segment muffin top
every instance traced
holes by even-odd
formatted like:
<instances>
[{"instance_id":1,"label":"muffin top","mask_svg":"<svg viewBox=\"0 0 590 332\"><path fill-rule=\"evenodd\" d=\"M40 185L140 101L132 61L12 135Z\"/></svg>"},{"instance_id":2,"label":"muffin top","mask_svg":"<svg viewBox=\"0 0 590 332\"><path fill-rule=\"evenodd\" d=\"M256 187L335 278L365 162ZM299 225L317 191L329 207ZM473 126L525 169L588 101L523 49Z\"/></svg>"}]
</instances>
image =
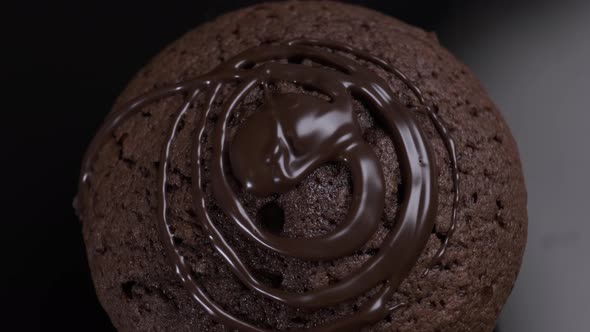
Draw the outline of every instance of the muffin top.
<instances>
[{"instance_id":1,"label":"muffin top","mask_svg":"<svg viewBox=\"0 0 590 332\"><path fill-rule=\"evenodd\" d=\"M89 147L83 165L78 203L90 265L99 298L118 329L125 331L147 330L212 331L223 329L246 331L295 330L329 331L390 330L490 330L512 286L519 267L526 234L526 197L516 146L502 118L469 71L440 46L434 36L377 13L354 6L319 2L286 2L260 5L231 13L191 31L163 51L129 84Z\"/></svg>"}]
</instances>

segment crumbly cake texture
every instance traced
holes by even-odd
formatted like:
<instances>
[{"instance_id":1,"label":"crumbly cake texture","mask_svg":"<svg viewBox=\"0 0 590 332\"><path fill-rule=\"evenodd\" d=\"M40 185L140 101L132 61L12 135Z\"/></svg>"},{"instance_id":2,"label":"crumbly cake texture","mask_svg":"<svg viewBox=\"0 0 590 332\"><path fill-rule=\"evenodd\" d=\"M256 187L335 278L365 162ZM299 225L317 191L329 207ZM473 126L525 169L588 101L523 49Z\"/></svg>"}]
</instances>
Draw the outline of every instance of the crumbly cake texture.
<instances>
[{"instance_id":1,"label":"crumbly cake texture","mask_svg":"<svg viewBox=\"0 0 590 332\"><path fill-rule=\"evenodd\" d=\"M436 226L417 264L391 300L391 304L407 304L365 331L491 331L516 279L525 246L527 228L526 193L516 144L504 120L481 86L468 69L438 43L436 36L379 13L361 7L329 2L283 2L261 4L224 15L189 32L166 48L136 75L118 99L114 108L155 88L202 75L237 53L252 47L300 38L330 40L350 45L384 59L408 75L422 91L449 128L457 145L461 192L457 228L440 266L423 275L449 227L453 189L447 151L427 116L420 112L419 103L404 84L386 72L365 63L389 82L402 101L411 108L433 146L439 173L439 205ZM184 98L178 95L151 104L118 128L100 150L94 166L90 194L93 209L79 212L92 276L100 302L119 331L225 331L186 292L166 259L156 228L158 159L173 116ZM291 308L255 294L237 280L214 249L194 217L191 189L191 158L195 121L203 108L203 95L186 115L172 147L168 186L169 216L175 235L175 242L191 265L195 277L217 303L236 316L267 330L302 330L353 314L372 293L336 306L317 310ZM386 180L386 204L379 230L369 242L352 255L330 261L306 261L280 256L248 240L217 206L207 185L210 142L205 137L204 177L208 208L234 249L263 282L291 292L303 292L331 284L356 271L377 249L394 222L400 199L399 167L392 141L364 104L354 102L364 139L370 143L382 164ZM331 163L316 170L292 192L264 198L249 195L233 184L248 212L271 231L287 237L312 237L328 232L344 219L350 202L351 182L347 167L339 163ZM257 90L243 102L232 122L232 132L262 105L262 90ZM318 94L284 82L269 87L276 92ZM210 132L216 119L213 115L208 121L206 133ZM233 87L228 86L218 99L220 104Z\"/></svg>"}]
</instances>

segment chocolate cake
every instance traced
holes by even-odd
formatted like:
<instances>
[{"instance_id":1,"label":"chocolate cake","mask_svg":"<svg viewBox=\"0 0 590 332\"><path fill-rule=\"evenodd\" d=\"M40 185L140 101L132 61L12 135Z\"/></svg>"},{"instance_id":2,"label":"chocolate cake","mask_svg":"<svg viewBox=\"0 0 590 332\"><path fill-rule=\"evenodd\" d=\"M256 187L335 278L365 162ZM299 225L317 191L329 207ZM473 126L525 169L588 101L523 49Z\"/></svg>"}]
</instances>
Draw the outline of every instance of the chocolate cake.
<instances>
[{"instance_id":1,"label":"chocolate cake","mask_svg":"<svg viewBox=\"0 0 590 332\"><path fill-rule=\"evenodd\" d=\"M79 194L76 201L97 296L118 331L491 331L517 276L527 235L526 193L516 144L503 118L469 70L441 46L434 35L368 9L331 2L288 2L261 4L224 15L189 32L163 50L127 85L89 147L82 165Z\"/></svg>"}]
</instances>

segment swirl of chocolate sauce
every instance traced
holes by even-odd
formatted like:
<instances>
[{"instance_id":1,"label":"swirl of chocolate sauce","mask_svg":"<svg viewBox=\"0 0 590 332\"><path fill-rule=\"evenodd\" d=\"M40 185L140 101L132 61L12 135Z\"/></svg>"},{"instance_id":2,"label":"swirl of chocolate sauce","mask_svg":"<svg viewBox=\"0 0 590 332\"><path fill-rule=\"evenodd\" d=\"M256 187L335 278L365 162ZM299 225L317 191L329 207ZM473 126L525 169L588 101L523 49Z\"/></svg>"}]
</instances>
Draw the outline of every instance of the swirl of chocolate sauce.
<instances>
[{"instance_id":1,"label":"swirl of chocolate sauce","mask_svg":"<svg viewBox=\"0 0 590 332\"><path fill-rule=\"evenodd\" d=\"M452 169L454 192L451 226L431 265L436 265L442 256L454 229L459 195L458 184L459 179L454 142L440 119L426 103L420 90L402 73L382 60L364 52L337 43L311 40L300 40L278 45L259 46L241 53L202 77L152 91L130 102L107 118L92 142L84 158L80 181L83 209L92 203L87 194L92 172L92 164L99 149L115 128L147 104L183 92L187 97L175 116L160 157L158 189L158 229L168 260L193 299L199 303L207 313L227 328L243 331L266 331L232 315L215 303L192 277L191 269L176 247L167 217L166 184L170 150L181 119L200 93L207 89L208 96L203 116L197 117L192 158L193 199L197 222L201 223L213 245L240 281L252 291L289 306L305 308L319 308L334 305L355 298L381 285L377 292L353 315L307 330L312 331L357 331L384 318L398 306L388 307L387 303L420 256L433 228L437 210L438 183L435 162L430 145L409 110L397 101L388 83L357 61L343 54L348 54L386 70L407 85L422 105L446 145ZM213 150L210 180L215 201L246 236L263 246L282 255L309 260L327 260L351 254L369 240L377 229L385 202L385 191L383 173L376 156L363 138L353 110L352 98L361 99L382 122L389 133L397 151L403 187L402 202L393 228L384 240L377 254L364 263L358 273L346 277L335 284L303 293L291 293L271 287L257 280L235 251L230 246L208 212L203 190L202 161L203 148L201 142L207 118L223 85L237 82L237 87L223 104L213 131ZM246 191L262 196L290 191L316 168L330 161L344 161L350 169L353 192L351 206L344 220L331 233L304 239L280 237L262 229L248 214L229 184L229 171ZM228 121L246 95L259 85L265 88L266 104L239 127L230 145ZM271 94L266 86L281 81L317 90L328 97L328 101L312 96L289 93ZM323 66L308 66L301 63L305 58Z\"/></svg>"}]
</instances>

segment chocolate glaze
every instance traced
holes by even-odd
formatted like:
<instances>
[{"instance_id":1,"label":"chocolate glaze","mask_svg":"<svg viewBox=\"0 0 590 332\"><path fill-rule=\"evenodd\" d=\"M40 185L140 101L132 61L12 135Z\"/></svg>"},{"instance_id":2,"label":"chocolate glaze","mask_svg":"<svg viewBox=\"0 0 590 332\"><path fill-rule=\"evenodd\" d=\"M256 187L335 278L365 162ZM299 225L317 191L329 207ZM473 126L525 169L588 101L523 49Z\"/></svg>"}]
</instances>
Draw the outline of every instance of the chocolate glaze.
<instances>
[{"instance_id":1,"label":"chocolate glaze","mask_svg":"<svg viewBox=\"0 0 590 332\"><path fill-rule=\"evenodd\" d=\"M440 119L426 102L420 90L402 73L379 58L344 45L325 41L303 40L279 45L261 46L241 53L202 77L155 90L128 103L108 117L90 145L83 162L80 181L81 209L88 209L92 203L88 193L92 180L92 164L98 151L116 127L149 103L179 93L186 94L185 101L175 116L160 156L158 188L158 230L168 258L174 270L192 297L215 319L229 329L244 331L266 331L232 315L212 301L201 286L193 279L190 268L176 247L167 217L166 184L170 151L179 123L199 94L206 90L208 95L204 115L197 117L192 156L192 180L196 221L202 224L212 243L236 276L252 291L287 305L304 308L319 308L334 305L359 296L376 287L381 287L356 313L308 330L313 331L357 331L384 318L399 305L388 307L388 301L415 264L431 234L437 210L438 185L435 162L431 148L409 110L398 102L388 83L360 63L342 54L348 54L389 71L408 86L424 108L445 144L450 158L454 188L454 196L450 230L433 260L433 265L438 263L455 228L458 199L458 172L454 142ZM201 140L215 100L225 83L238 85L222 106L212 135L213 147L210 178L213 195L217 203L248 237L265 247L282 255L310 260L327 260L351 254L366 242L377 229L383 211L385 195L383 172L370 146L363 141L352 105L353 97L363 101L382 122L391 136L398 156L403 186L402 202L393 228L384 240L379 252L365 263L357 274L348 276L335 284L304 293L291 293L270 287L258 281L225 239L208 212L203 190L202 161L203 149ZM351 206L345 219L330 233L315 237L300 239L280 237L264 230L247 213L229 184L229 171L245 190L260 196L289 191L316 168L330 161L344 161L350 169L353 192ZM243 99L260 85L265 88L265 105L240 126L232 139L228 127L228 121ZM279 81L284 81L316 90L328 97L328 101L308 95L270 93L266 86ZM302 59L311 60L324 67L302 65Z\"/></svg>"}]
</instances>

